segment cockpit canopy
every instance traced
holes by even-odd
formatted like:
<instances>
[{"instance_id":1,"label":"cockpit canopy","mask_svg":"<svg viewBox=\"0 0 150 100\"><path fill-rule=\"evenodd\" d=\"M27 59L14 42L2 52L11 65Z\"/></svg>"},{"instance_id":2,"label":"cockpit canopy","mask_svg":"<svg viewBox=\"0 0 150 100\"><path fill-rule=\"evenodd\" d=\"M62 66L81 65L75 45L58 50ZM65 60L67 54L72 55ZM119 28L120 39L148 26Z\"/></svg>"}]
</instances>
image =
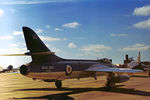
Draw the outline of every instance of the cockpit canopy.
<instances>
[{"instance_id":1,"label":"cockpit canopy","mask_svg":"<svg viewBox=\"0 0 150 100\"><path fill-rule=\"evenodd\" d=\"M112 59L104 58L100 59L97 60L100 62L112 64Z\"/></svg>"}]
</instances>

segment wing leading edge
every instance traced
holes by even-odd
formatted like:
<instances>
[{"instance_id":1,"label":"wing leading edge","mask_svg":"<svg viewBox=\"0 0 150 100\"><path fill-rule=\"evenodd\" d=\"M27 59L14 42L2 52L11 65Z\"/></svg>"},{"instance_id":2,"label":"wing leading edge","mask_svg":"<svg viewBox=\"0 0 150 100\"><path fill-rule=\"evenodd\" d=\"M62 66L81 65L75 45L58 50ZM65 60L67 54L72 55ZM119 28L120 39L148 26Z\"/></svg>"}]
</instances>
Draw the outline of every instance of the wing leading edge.
<instances>
[{"instance_id":1,"label":"wing leading edge","mask_svg":"<svg viewBox=\"0 0 150 100\"><path fill-rule=\"evenodd\" d=\"M100 66L102 65L98 65L94 66L92 68L92 66L85 70L85 71L89 71L102 72L124 72L129 73L142 72L142 70L133 69L127 68L120 68L112 67L105 65ZM106 67L101 67L104 66Z\"/></svg>"}]
</instances>

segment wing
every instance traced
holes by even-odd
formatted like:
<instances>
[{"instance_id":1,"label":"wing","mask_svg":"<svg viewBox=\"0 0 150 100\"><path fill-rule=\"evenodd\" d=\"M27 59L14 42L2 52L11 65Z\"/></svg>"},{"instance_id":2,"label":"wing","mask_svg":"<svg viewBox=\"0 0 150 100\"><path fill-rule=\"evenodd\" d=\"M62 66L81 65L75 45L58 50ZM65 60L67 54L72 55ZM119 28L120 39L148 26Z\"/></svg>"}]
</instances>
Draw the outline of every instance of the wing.
<instances>
[{"instance_id":1,"label":"wing","mask_svg":"<svg viewBox=\"0 0 150 100\"><path fill-rule=\"evenodd\" d=\"M127 68L118 68L114 67L114 64L113 66L107 65L102 65L99 64L92 66L85 70L85 71L89 71L100 72L124 72L129 73L142 72L142 70L133 69Z\"/></svg>"}]
</instances>

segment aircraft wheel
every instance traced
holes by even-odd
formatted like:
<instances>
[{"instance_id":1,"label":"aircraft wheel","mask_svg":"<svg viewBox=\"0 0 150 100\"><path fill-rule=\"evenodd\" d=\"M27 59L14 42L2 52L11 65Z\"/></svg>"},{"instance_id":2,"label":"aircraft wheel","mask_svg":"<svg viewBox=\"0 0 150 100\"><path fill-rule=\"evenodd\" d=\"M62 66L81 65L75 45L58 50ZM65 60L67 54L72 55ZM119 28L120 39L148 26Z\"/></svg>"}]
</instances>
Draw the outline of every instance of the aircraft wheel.
<instances>
[{"instance_id":1,"label":"aircraft wheel","mask_svg":"<svg viewBox=\"0 0 150 100\"><path fill-rule=\"evenodd\" d=\"M106 87L111 88L115 87L115 83L111 81L107 81L106 86Z\"/></svg>"},{"instance_id":2,"label":"aircraft wheel","mask_svg":"<svg viewBox=\"0 0 150 100\"><path fill-rule=\"evenodd\" d=\"M62 88L62 84L61 80L57 80L55 83L55 84L58 89Z\"/></svg>"},{"instance_id":3,"label":"aircraft wheel","mask_svg":"<svg viewBox=\"0 0 150 100\"><path fill-rule=\"evenodd\" d=\"M148 74L149 74L149 78L150 76L150 70Z\"/></svg>"}]
</instances>

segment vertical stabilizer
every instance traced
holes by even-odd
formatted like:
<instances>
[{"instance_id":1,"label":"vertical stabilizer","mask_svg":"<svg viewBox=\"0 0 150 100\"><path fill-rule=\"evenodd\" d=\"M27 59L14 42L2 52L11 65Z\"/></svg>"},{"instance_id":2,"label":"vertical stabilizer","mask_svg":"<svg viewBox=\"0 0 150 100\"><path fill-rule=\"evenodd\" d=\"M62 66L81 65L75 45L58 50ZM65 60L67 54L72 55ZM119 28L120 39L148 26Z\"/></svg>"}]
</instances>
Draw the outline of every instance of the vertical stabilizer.
<instances>
[{"instance_id":1,"label":"vertical stabilizer","mask_svg":"<svg viewBox=\"0 0 150 100\"><path fill-rule=\"evenodd\" d=\"M46 46L37 35L33 30L27 27L23 27L23 31L26 43L27 49L30 50L31 53L43 52L47 52L50 51Z\"/></svg>"},{"instance_id":2,"label":"vertical stabilizer","mask_svg":"<svg viewBox=\"0 0 150 100\"><path fill-rule=\"evenodd\" d=\"M41 40L33 30L27 27L23 27L23 31L24 35L27 48L30 52L32 59L32 61L37 63L50 61L54 60L61 59L61 58L52 53L47 47Z\"/></svg>"}]
</instances>

